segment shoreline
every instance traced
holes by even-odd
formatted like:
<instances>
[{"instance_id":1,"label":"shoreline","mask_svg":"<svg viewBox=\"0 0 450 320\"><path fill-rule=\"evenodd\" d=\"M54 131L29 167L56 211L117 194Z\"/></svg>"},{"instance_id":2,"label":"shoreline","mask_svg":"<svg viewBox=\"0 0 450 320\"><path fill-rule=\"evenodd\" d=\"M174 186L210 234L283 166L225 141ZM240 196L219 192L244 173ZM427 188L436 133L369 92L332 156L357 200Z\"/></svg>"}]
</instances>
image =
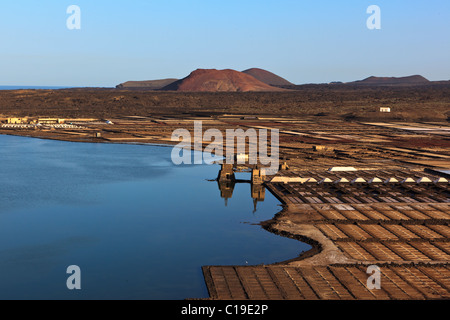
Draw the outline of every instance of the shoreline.
<instances>
[{"instance_id":1,"label":"shoreline","mask_svg":"<svg viewBox=\"0 0 450 320\"><path fill-rule=\"evenodd\" d=\"M261 299L363 299L450 299L450 290L443 289L450 273L450 248L448 244L450 233L450 188L448 180L439 175L440 168L450 167L450 142L448 138L449 127L441 123L427 122L408 123L400 122L367 123L363 122L331 122L324 120L274 118L270 120L240 120L234 119L209 119L202 129L218 128L222 131L231 128L280 128L280 156L285 167L278 172L276 181L265 181L264 185L277 199L284 208L271 218L258 224L266 231L312 245L311 249L291 259L267 265L243 266L203 266L202 270L211 300ZM183 126L192 134L193 122L200 119L176 120L172 119L128 120L109 127L93 125L83 131L84 137L49 130L44 132L6 132L11 135L72 142L113 143L172 147L179 142L169 143L172 131ZM380 291L369 290L365 285L368 276L366 270L369 265L382 266L391 277L382 279L389 284ZM94 132L102 132L102 138L94 138ZM426 278L426 285L416 279Z\"/></svg>"},{"instance_id":2,"label":"shoreline","mask_svg":"<svg viewBox=\"0 0 450 320\"><path fill-rule=\"evenodd\" d=\"M303 260L321 252L323 244L315 240L296 233L289 233L275 227L277 224L277 216L281 214L285 210L284 207L281 211L274 213L274 216L270 219L256 223L259 225L265 230L278 236L289 238L311 245L311 249L301 253L297 256L283 261L272 263L269 265L280 265ZM172 146L171 144L155 143L129 142L94 141L79 141L60 139L52 137L47 137L31 136L16 134L6 134L0 132L1 135L5 135L46 140L50 140L57 141L75 143L93 143L116 144L151 146L170 148L175 146L179 142L175 142ZM284 206L283 201L263 182L263 186L276 198L280 205ZM193 146L191 146L191 150L193 150Z\"/></svg>"}]
</instances>

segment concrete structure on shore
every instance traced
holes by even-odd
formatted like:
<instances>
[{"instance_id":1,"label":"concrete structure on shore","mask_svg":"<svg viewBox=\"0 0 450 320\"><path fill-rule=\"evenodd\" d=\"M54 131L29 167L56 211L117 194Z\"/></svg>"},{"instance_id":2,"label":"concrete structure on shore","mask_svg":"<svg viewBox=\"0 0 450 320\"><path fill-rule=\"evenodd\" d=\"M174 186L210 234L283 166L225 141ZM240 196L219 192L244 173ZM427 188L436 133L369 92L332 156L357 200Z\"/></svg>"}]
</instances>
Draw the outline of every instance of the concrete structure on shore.
<instances>
[{"instance_id":1,"label":"concrete structure on shore","mask_svg":"<svg viewBox=\"0 0 450 320\"><path fill-rule=\"evenodd\" d=\"M225 164L221 164L221 168L219 172L218 179L218 181L234 181L235 179L233 164L229 164L223 163Z\"/></svg>"},{"instance_id":2,"label":"concrete structure on shore","mask_svg":"<svg viewBox=\"0 0 450 320\"><path fill-rule=\"evenodd\" d=\"M11 118L7 118L7 123L10 124L20 124L27 123L28 119L27 118L23 118L13 117Z\"/></svg>"},{"instance_id":3,"label":"concrete structure on shore","mask_svg":"<svg viewBox=\"0 0 450 320\"><path fill-rule=\"evenodd\" d=\"M57 118L38 118L37 121L37 123L44 124L61 124L65 123L65 119Z\"/></svg>"},{"instance_id":4,"label":"concrete structure on shore","mask_svg":"<svg viewBox=\"0 0 450 320\"><path fill-rule=\"evenodd\" d=\"M261 168L257 166L256 167L252 169L252 175L251 180L252 184L261 184L264 182L265 178L264 168Z\"/></svg>"},{"instance_id":5,"label":"concrete structure on shore","mask_svg":"<svg viewBox=\"0 0 450 320\"><path fill-rule=\"evenodd\" d=\"M38 123L43 124L63 124L65 123L65 119L57 118L48 118L28 117L7 117L9 118L4 118L7 124L36 124Z\"/></svg>"}]
</instances>

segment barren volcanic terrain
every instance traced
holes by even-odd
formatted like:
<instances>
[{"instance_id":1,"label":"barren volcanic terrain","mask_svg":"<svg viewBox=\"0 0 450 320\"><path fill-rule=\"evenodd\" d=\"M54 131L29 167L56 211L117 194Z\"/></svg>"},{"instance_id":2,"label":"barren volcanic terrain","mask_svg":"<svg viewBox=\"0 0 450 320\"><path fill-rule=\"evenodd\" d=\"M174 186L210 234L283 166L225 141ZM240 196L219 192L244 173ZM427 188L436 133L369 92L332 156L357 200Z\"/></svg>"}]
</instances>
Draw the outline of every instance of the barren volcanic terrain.
<instances>
[{"instance_id":1,"label":"barren volcanic terrain","mask_svg":"<svg viewBox=\"0 0 450 320\"><path fill-rule=\"evenodd\" d=\"M116 88L121 89L140 89L157 90L161 89L166 86L178 80L179 79L170 78L166 79L155 80L139 81L128 81L120 84L116 86Z\"/></svg>"},{"instance_id":2,"label":"barren volcanic terrain","mask_svg":"<svg viewBox=\"0 0 450 320\"><path fill-rule=\"evenodd\" d=\"M329 118L351 120L427 120L446 121L450 116L450 85L435 85L412 87L385 87L334 85L305 85L296 87L297 90L282 92L177 92L113 89L85 89L0 91L0 114L6 116L38 116L106 118L120 116L147 116L151 114L175 114L192 113L208 115L234 113L247 115L314 116L323 119ZM391 113L380 113L379 108L385 106L391 108Z\"/></svg>"},{"instance_id":3,"label":"barren volcanic terrain","mask_svg":"<svg viewBox=\"0 0 450 320\"><path fill-rule=\"evenodd\" d=\"M254 78L254 77L244 73L229 69L222 70L210 69L197 69L191 73L188 77L175 82L163 88L163 90L193 92L240 92L263 91L283 91L282 89L271 86Z\"/></svg>"},{"instance_id":4,"label":"barren volcanic terrain","mask_svg":"<svg viewBox=\"0 0 450 320\"><path fill-rule=\"evenodd\" d=\"M242 72L252 76L258 80L272 86L281 86L292 85L292 83L281 77L269 71L257 68L253 68L245 70Z\"/></svg>"},{"instance_id":5,"label":"barren volcanic terrain","mask_svg":"<svg viewBox=\"0 0 450 320\"><path fill-rule=\"evenodd\" d=\"M378 77L372 76L367 78L363 80L352 82L352 84L365 85L385 85L387 86L402 85L406 86L411 85L425 85L430 84L430 81L422 76L418 75L412 75L414 76L400 77Z\"/></svg>"}]
</instances>

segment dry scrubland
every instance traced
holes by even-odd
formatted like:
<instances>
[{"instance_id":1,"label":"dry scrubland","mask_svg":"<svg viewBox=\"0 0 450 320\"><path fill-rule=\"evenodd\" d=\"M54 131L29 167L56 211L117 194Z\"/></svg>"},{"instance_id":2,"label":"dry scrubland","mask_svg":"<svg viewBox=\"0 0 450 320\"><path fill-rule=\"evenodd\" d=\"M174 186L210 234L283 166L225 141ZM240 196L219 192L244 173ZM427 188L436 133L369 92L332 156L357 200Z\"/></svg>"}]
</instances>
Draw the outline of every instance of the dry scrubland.
<instances>
[{"instance_id":1,"label":"dry scrubland","mask_svg":"<svg viewBox=\"0 0 450 320\"><path fill-rule=\"evenodd\" d=\"M227 113L256 115L260 114L328 117L349 120L373 120L377 119L403 121L448 121L450 117L450 85L440 85L409 87L362 87L343 85L305 85L288 92L209 93L199 93L148 91L132 91L113 89L30 90L0 91L0 114L6 115L23 116L93 117L98 118L107 118L127 115L146 116L150 114L177 114L197 112L212 114L217 113ZM378 111L380 106L389 106L394 111L390 114L380 114Z\"/></svg>"}]
</instances>

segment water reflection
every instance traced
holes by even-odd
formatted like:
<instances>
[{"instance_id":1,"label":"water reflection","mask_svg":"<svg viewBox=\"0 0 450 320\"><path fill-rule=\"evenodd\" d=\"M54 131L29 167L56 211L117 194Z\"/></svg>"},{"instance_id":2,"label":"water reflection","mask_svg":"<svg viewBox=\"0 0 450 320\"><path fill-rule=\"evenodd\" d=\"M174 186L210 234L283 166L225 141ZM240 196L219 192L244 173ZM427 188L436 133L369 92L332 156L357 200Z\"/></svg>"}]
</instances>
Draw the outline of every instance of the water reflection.
<instances>
[{"instance_id":1,"label":"water reflection","mask_svg":"<svg viewBox=\"0 0 450 320\"><path fill-rule=\"evenodd\" d=\"M201 270L201 266L216 265L270 264L297 257L299 252L308 250L311 246L266 231L258 223L272 218L280 209L278 200L268 192L263 203L257 203L264 198L262 185L254 188L248 180L243 184L239 178L248 178L250 173L237 173L234 181L220 181L222 196L230 200L227 207L223 206L223 199L218 196L216 185L204 180L217 177L218 166L173 166L169 148L122 144L104 144L74 143L0 135L0 289L0 299L168 299L205 298L209 296ZM75 292L66 288L67 268L71 265L78 265L82 271L82 290ZM258 214L250 215L253 205L249 200L247 185L258 207Z\"/></svg>"},{"instance_id":2,"label":"water reflection","mask_svg":"<svg viewBox=\"0 0 450 320\"><path fill-rule=\"evenodd\" d=\"M226 206L228 205L228 201L232 198L234 189L237 183L243 183L250 184L250 194L253 201L253 207L254 205L253 213L257 212L257 206L258 202L263 202L265 198L265 188L263 185L261 180L255 179L257 175L260 179L260 170L257 168L252 169L244 168L237 168L230 164L222 164L220 169L216 180L220 191L220 195L224 200ZM235 171L240 172L252 172L252 176L251 179L236 179Z\"/></svg>"},{"instance_id":3,"label":"water reflection","mask_svg":"<svg viewBox=\"0 0 450 320\"><path fill-rule=\"evenodd\" d=\"M254 208L254 214L257 210L257 203L259 202L263 202L265 198L265 187L262 185L251 184L251 196L253 200Z\"/></svg>"},{"instance_id":4,"label":"water reflection","mask_svg":"<svg viewBox=\"0 0 450 320\"><path fill-rule=\"evenodd\" d=\"M220 191L220 195L222 199L223 198L225 202L225 206L229 205L228 204L228 200L232 197L235 186L236 181L223 181L217 180L218 186Z\"/></svg>"}]
</instances>

